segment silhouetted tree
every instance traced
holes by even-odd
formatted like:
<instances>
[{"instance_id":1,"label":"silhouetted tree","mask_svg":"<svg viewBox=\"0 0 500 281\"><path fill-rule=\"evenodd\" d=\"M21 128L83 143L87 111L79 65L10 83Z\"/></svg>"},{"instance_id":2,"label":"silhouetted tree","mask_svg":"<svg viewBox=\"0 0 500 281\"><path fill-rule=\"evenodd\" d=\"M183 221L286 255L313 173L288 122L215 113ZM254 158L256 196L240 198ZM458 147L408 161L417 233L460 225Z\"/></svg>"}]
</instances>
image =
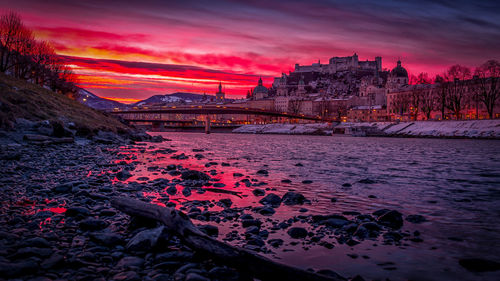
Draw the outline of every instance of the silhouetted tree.
<instances>
[{"instance_id":1,"label":"silhouetted tree","mask_svg":"<svg viewBox=\"0 0 500 281\"><path fill-rule=\"evenodd\" d=\"M0 17L0 71L21 79L30 80L37 84L50 87L53 91L60 92L65 94L71 91L76 91L75 86L76 78L72 71L56 53L52 47L47 42L35 40L32 31L25 27L19 15L13 12L10 12Z\"/></svg>"},{"instance_id":2,"label":"silhouetted tree","mask_svg":"<svg viewBox=\"0 0 500 281\"><path fill-rule=\"evenodd\" d=\"M397 109L396 110L395 114L396 113L402 116L403 115L408 112L411 102L409 95L405 93L405 94L396 94L393 100L393 108Z\"/></svg>"},{"instance_id":3,"label":"silhouetted tree","mask_svg":"<svg viewBox=\"0 0 500 281\"><path fill-rule=\"evenodd\" d=\"M1 58L0 63L0 71L4 72L11 71L15 65L16 59L21 53L26 51L27 43L27 39L32 39L32 35L23 24L19 15L13 12L6 13L0 17L0 54Z\"/></svg>"},{"instance_id":4,"label":"silhouetted tree","mask_svg":"<svg viewBox=\"0 0 500 281\"><path fill-rule=\"evenodd\" d=\"M470 78L471 73L470 69L464 66L456 64L450 67L447 72L448 83L449 85L447 89L447 102L446 104L447 108L453 112L457 120L460 119L461 115L460 113L462 109L464 100L466 96L467 91L468 87L467 82Z\"/></svg>"},{"instance_id":5,"label":"silhouetted tree","mask_svg":"<svg viewBox=\"0 0 500 281\"><path fill-rule=\"evenodd\" d=\"M495 60L489 60L475 70L475 74L477 78L476 83L478 99L484 104L487 110L490 119L492 119L494 115L494 108L497 101L500 97L500 85L499 81L500 77L500 63Z\"/></svg>"},{"instance_id":6,"label":"silhouetted tree","mask_svg":"<svg viewBox=\"0 0 500 281\"><path fill-rule=\"evenodd\" d=\"M427 73L421 73L416 76L412 76L414 85L411 91L411 103L413 108L413 112L414 120L416 121L418 117L419 111L421 108L424 113L429 120L430 114L434 107L434 98L432 92L430 92L428 87L431 83L431 79L429 78Z\"/></svg>"},{"instance_id":7,"label":"silhouetted tree","mask_svg":"<svg viewBox=\"0 0 500 281\"><path fill-rule=\"evenodd\" d=\"M435 80L434 82L437 84L436 91L436 102L441 113L441 117L444 121L445 117L447 100L448 87L449 85L445 79L445 75L436 75Z\"/></svg>"},{"instance_id":8,"label":"silhouetted tree","mask_svg":"<svg viewBox=\"0 0 500 281\"><path fill-rule=\"evenodd\" d=\"M290 99L288 105L288 112L292 114L299 114L301 109L301 105L302 101L298 99Z\"/></svg>"}]
</instances>

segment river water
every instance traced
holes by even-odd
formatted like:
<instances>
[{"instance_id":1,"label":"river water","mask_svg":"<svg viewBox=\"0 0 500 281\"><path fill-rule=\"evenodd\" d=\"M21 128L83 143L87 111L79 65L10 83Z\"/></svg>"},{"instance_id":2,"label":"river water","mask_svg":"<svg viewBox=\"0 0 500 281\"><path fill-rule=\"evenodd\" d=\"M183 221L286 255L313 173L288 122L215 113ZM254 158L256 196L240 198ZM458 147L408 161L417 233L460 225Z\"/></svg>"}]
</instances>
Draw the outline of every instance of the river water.
<instances>
[{"instance_id":1,"label":"river water","mask_svg":"<svg viewBox=\"0 0 500 281\"><path fill-rule=\"evenodd\" d=\"M382 208L396 209L405 215L416 214L424 216L428 221L420 224L404 223L403 230L410 232L419 231L424 242L409 242L402 245L385 245L377 241L366 240L353 247L343 244L336 244L332 250L318 245L287 244L267 256L303 268L330 269L344 276L352 276L359 274L366 279L415 280L500 280L500 272L472 273L459 266L458 260L462 258L482 258L500 261L500 141L488 140L419 139L413 138L372 138L309 136L178 133L159 133L172 141L155 144L148 149L172 148L187 155L188 159L178 160L139 153L138 158L142 163L136 170L132 181L142 176L161 177L158 173L148 171L147 167L152 165L165 166L172 163L203 171L215 170L216 176L226 189L241 192L243 198L231 197L234 207L258 206L261 198L250 193L253 188L238 184L232 173L241 173L257 182L266 183L260 188L266 188L279 195L293 189L301 193L312 202L303 206L280 206L274 216L284 218L300 215L300 208L308 209L307 214L330 214L351 211L370 213ZM228 194L208 193L194 194L184 200L228 198ZM270 238L287 239L287 233L270 234ZM221 222L221 237L231 229ZM255 172L262 169L268 170L268 175L260 175ZM194 158L194 154L203 154L205 158L198 160ZM207 162L217 162L217 165L206 167ZM303 180L312 180L310 184L302 184ZM154 198L157 194L144 194ZM282 179L292 180L283 184ZM174 195L169 200L177 200Z\"/></svg>"}]
</instances>

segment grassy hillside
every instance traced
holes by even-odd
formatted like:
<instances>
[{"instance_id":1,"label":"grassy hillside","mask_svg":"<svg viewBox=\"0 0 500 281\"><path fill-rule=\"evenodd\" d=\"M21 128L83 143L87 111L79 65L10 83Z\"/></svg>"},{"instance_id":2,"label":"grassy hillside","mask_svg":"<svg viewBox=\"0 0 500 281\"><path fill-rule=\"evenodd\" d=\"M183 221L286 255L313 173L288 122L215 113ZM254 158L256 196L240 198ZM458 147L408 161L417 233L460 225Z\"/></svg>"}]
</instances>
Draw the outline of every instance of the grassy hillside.
<instances>
[{"instance_id":1,"label":"grassy hillside","mask_svg":"<svg viewBox=\"0 0 500 281\"><path fill-rule=\"evenodd\" d=\"M0 73L0 127L9 128L14 122L15 118L24 118L32 121L51 120L60 120L66 122L73 122L79 130L94 132L98 130L103 130L117 132L129 131L128 127L120 122L116 119L108 115L85 106L63 95L55 93L37 85L18 79Z\"/></svg>"}]
</instances>

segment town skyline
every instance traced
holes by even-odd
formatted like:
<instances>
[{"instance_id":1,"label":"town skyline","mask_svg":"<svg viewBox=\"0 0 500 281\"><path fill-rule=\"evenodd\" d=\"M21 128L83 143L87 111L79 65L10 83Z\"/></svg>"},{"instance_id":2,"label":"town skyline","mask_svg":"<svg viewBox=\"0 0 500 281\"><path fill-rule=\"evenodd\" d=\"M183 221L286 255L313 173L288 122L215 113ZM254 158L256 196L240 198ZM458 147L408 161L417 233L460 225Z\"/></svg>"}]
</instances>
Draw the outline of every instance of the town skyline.
<instances>
[{"instance_id":1,"label":"town skyline","mask_svg":"<svg viewBox=\"0 0 500 281\"><path fill-rule=\"evenodd\" d=\"M380 55L384 60L382 68L391 70L400 58L411 75L426 72L431 76L444 72L450 66L458 63L474 68L488 59L498 59L494 48L499 45L494 3L485 2L477 4L458 2L454 6L445 1L437 3L432 2L397 4L386 2L372 4L356 2L350 4L316 1L303 10L299 2L267 4L259 1L232 3L217 1L208 6L192 1L179 4L150 1L140 5L114 5L112 1L104 3L92 2L67 4L54 1L43 3L36 1L18 1L14 3L2 3L1 10L19 13L26 25L33 30L37 38L51 42L58 55L63 55L78 77L80 86L98 95L127 103L157 94L185 92L214 94L219 82L224 84L229 97L242 98L261 76L266 86L272 85L273 78L293 70L295 64L309 65L319 60L323 63L336 56L343 57L358 53L360 62Z\"/></svg>"}]
</instances>

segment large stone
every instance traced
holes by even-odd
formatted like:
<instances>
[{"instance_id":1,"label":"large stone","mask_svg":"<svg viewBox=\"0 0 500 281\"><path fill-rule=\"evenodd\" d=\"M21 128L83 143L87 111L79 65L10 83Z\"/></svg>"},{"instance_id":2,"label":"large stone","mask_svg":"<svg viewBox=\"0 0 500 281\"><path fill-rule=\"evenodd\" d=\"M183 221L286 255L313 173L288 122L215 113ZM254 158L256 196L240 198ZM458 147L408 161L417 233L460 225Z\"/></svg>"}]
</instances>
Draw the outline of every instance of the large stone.
<instances>
[{"instance_id":1,"label":"large stone","mask_svg":"<svg viewBox=\"0 0 500 281\"><path fill-rule=\"evenodd\" d=\"M91 233L90 236L93 240L105 246L109 247L123 243L123 239L121 235L113 233L97 232L99 233Z\"/></svg>"},{"instance_id":2,"label":"large stone","mask_svg":"<svg viewBox=\"0 0 500 281\"><path fill-rule=\"evenodd\" d=\"M426 221L426 218L424 216L420 215L409 215L406 217L406 221L416 224L422 223Z\"/></svg>"},{"instance_id":3,"label":"large stone","mask_svg":"<svg viewBox=\"0 0 500 281\"><path fill-rule=\"evenodd\" d=\"M403 218L401 213L395 210L390 210L392 211L387 212L382 215L378 217L377 222L382 225L387 226L394 229L398 229L402 227L403 223Z\"/></svg>"},{"instance_id":4,"label":"large stone","mask_svg":"<svg viewBox=\"0 0 500 281\"><path fill-rule=\"evenodd\" d=\"M213 267L208 273L209 276L214 280L218 280L235 281L240 280L240 276L238 272L234 269L223 267Z\"/></svg>"},{"instance_id":5,"label":"large stone","mask_svg":"<svg viewBox=\"0 0 500 281\"><path fill-rule=\"evenodd\" d=\"M35 261L31 260L25 260L18 262L14 263L4 262L0 262L0 276L5 277L14 277L28 274L36 272L38 269L38 265Z\"/></svg>"},{"instance_id":6,"label":"large stone","mask_svg":"<svg viewBox=\"0 0 500 281\"><path fill-rule=\"evenodd\" d=\"M86 208L82 207L71 207L67 209L65 213L66 216L71 217L80 216L85 217L90 215L90 211Z\"/></svg>"},{"instance_id":7,"label":"large stone","mask_svg":"<svg viewBox=\"0 0 500 281\"><path fill-rule=\"evenodd\" d=\"M189 187L184 187L182 191L183 196L187 197L191 196L191 188Z\"/></svg>"},{"instance_id":8,"label":"large stone","mask_svg":"<svg viewBox=\"0 0 500 281\"><path fill-rule=\"evenodd\" d=\"M183 262L192 260L194 255L192 252L184 251L173 251L165 253L157 254L155 258L155 261L159 263L169 261L179 261Z\"/></svg>"},{"instance_id":9,"label":"large stone","mask_svg":"<svg viewBox=\"0 0 500 281\"><path fill-rule=\"evenodd\" d=\"M269 205L275 208L279 206L281 203L281 199L278 195L271 193L269 194L258 202L264 205Z\"/></svg>"},{"instance_id":10,"label":"large stone","mask_svg":"<svg viewBox=\"0 0 500 281\"><path fill-rule=\"evenodd\" d=\"M23 136L23 139L27 141L40 142L45 141L49 141L51 138L47 136L43 135L31 134L27 134Z\"/></svg>"},{"instance_id":11,"label":"large stone","mask_svg":"<svg viewBox=\"0 0 500 281\"><path fill-rule=\"evenodd\" d=\"M170 195L175 195L177 193L177 189L175 185L173 185L169 187L166 190L166 192Z\"/></svg>"},{"instance_id":12,"label":"large stone","mask_svg":"<svg viewBox=\"0 0 500 281\"><path fill-rule=\"evenodd\" d=\"M242 225L244 228L252 226L255 226L260 227L261 224L262 226L262 222L260 220L254 219L242 219Z\"/></svg>"},{"instance_id":13,"label":"large stone","mask_svg":"<svg viewBox=\"0 0 500 281\"><path fill-rule=\"evenodd\" d=\"M186 275L185 281L209 281L211 280L207 278L196 273L192 272L191 272Z\"/></svg>"},{"instance_id":14,"label":"large stone","mask_svg":"<svg viewBox=\"0 0 500 281\"><path fill-rule=\"evenodd\" d=\"M154 229L150 229L142 231L136 234L126 245L126 249L130 251L134 251L147 252L155 247L165 227L161 226Z\"/></svg>"},{"instance_id":15,"label":"large stone","mask_svg":"<svg viewBox=\"0 0 500 281\"><path fill-rule=\"evenodd\" d=\"M197 227L201 230L201 231L210 236L217 237L219 233L219 231L217 227L212 225L201 225Z\"/></svg>"},{"instance_id":16,"label":"large stone","mask_svg":"<svg viewBox=\"0 0 500 281\"><path fill-rule=\"evenodd\" d=\"M128 256L123 258L117 263L116 267L119 268L138 268L142 267L144 263L144 259L143 259L139 257L132 256Z\"/></svg>"},{"instance_id":17,"label":"large stone","mask_svg":"<svg viewBox=\"0 0 500 281\"><path fill-rule=\"evenodd\" d=\"M265 206L261 208L257 211L262 215L269 216L274 214L275 212L274 208L273 208L269 206Z\"/></svg>"},{"instance_id":18,"label":"large stone","mask_svg":"<svg viewBox=\"0 0 500 281\"><path fill-rule=\"evenodd\" d=\"M287 232L289 236L295 239L299 239L304 238L306 237L308 233L306 229L301 227L291 227Z\"/></svg>"},{"instance_id":19,"label":"large stone","mask_svg":"<svg viewBox=\"0 0 500 281\"><path fill-rule=\"evenodd\" d=\"M71 191L74 185L74 183L72 182L68 182L66 183L65 183L57 185L51 189L53 192L58 193L67 193Z\"/></svg>"},{"instance_id":20,"label":"large stone","mask_svg":"<svg viewBox=\"0 0 500 281\"><path fill-rule=\"evenodd\" d=\"M459 262L460 265L470 271L475 272L481 272L496 271L500 270L500 263L495 261L483 259L481 258L466 258L464 259L460 259Z\"/></svg>"},{"instance_id":21,"label":"large stone","mask_svg":"<svg viewBox=\"0 0 500 281\"><path fill-rule=\"evenodd\" d=\"M329 219L322 221L321 224L326 225L333 228L339 228L349 223L349 221L347 220L342 219L338 218L329 218Z\"/></svg>"},{"instance_id":22,"label":"large stone","mask_svg":"<svg viewBox=\"0 0 500 281\"><path fill-rule=\"evenodd\" d=\"M259 188L255 189L251 192L256 196L264 196L265 194L265 190L261 189L257 189Z\"/></svg>"},{"instance_id":23,"label":"large stone","mask_svg":"<svg viewBox=\"0 0 500 281\"><path fill-rule=\"evenodd\" d=\"M182 172L181 177L182 179L187 180L199 180L208 181L210 178L210 176L202 172L194 170L190 170Z\"/></svg>"},{"instance_id":24,"label":"large stone","mask_svg":"<svg viewBox=\"0 0 500 281\"><path fill-rule=\"evenodd\" d=\"M65 259L63 255L56 253L54 253L47 259L43 261L40 265L43 269L50 269L58 266L63 264Z\"/></svg>"},{"instance_id":25,"label":"large stone","mask_svg":"<svg viewBox=\"0 0 500 281\"><path fill-rule=\"evenodd\" d=\"M141 278L136 272L132 271L125 271L127 272L122 272L115 274L112 278L113 281L138 281L142 280Z\"/></svg>"},{"instance_id":26,"label":"large stone","mask_svg":"<svg viewBox=\"0 0 500 281\"><path fill-rule=\"evenodd\" d=\"M302 205L306 200L306 199L302 194L294 192L286 192L281 199L282 203L286 205L295 205L299 204Z\"/></svg>"},{"instance_id":27,"label":"large stone","mask_svg":"<svg viewBox=\"0 0 500 281\"><path fill-rule=\"evenodd\" d=\"M281 239L270 239L268 242L268 244L275 248L277 248L284 244L282 243L285 242Z\"/></svg>"},{"instance_id":28,"label":"large stone","mask_svg":"<svg viewBox=\"0 0 500 281\"><path fill-rule=\"evenodd\" d=\"M115 174L116 178L121 181L127 180L128 178L132 177L132 174L127 170L123 170Z\"/></svg>"},{"instance_id":29,"label":"large stone","mask_svg":"<svg viewBox=\"0 0 500 281\"><path fill-rule=\"evenodd\" d=\"M48 248L50 247L50 243L45 239L40 237L34 237L36 238L31 238L21 242L21 246L26 247L35 247L44 248Z\"/></svg>"},{"instance_id":30,"label":"large stone","mask_svg":"<svg viewBox=\"0 0 500 281\"><path fill-rule=\"evenodd\" d=\"M102 220L92 218L88 218L80 222L79 227L83 230L98 230L106 228L108 225L108 223Z\"/></svg>"}]
</instances>

